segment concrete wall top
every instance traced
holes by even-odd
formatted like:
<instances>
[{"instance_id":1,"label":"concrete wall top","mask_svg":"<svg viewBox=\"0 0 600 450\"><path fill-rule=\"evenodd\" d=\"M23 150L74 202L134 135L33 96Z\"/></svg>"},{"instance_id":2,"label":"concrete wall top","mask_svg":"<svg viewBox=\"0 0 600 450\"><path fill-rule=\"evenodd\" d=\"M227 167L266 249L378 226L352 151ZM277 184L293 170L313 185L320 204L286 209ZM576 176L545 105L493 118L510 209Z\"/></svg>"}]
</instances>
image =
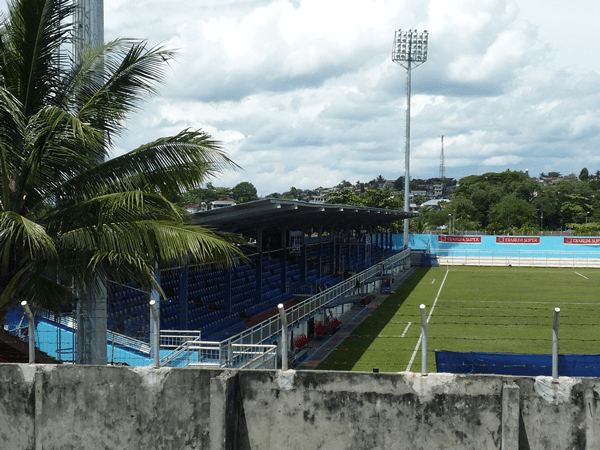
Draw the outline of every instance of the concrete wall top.
<instances>
[{"instance_id":1,"label":"concrete wall top","mask_svg":"<svg viewBox=\"0 0 600 450\"><path fill-rule=\"evenodd\" d=\"M515 377L479 375L380 373L301 371L234 371L191 369L0 364L0 438L4 448L17 449L97 449L287 449L327 448L338 449L407 448L416 449L488 448L577 449L598 448L600 433L600 414L596 414L600 388L600 378L560 378L558 383L547 377Z\"/></svg>"}]
</instances>

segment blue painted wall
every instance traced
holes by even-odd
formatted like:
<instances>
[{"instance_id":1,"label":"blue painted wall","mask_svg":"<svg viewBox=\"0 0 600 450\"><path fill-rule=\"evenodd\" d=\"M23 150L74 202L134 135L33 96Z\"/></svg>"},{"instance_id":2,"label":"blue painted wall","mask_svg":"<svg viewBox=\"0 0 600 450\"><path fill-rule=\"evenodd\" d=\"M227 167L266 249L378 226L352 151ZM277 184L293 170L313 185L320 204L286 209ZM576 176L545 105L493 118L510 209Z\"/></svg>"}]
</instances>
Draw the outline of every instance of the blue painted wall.
<instances>
[{"instance_id":1,"label":"blue painted wall","mask_svg":"<svg viewBox=\"0 0 600 450\"><path fill-rule=\"evenodd\" d=\"M450 252L456 252L463 254L482 252L492 252L508 256L512 255L550 257L554 254L564 256L572 255L578 258L600 258L600 237L583 237L575 238L551 236L540 236L540 243L528 244L518 244L496 243L496 236L481 236L481 243L439 242L438 235L410 234L409 238L409 245L411 249L416 250L429 251L430 253L443 254ZM392 242L395 249L401 249L403 244L403 235L395 234ZM594 239L597 243L576 244L564 243L570 239Z\"/></svg>"}]
</instances>

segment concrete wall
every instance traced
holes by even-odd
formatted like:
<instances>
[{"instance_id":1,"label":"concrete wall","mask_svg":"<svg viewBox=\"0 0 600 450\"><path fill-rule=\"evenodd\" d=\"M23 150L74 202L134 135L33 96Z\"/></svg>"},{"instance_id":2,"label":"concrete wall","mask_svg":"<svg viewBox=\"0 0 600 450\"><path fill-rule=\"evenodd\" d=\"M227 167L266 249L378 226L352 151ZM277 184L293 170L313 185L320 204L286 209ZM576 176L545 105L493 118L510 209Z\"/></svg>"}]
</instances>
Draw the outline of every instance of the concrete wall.
<instances>
[{"instance_id":1,"label":"concrete wall","mask_svg":"<svg viewBox=\"0 0 600 450\"><path fill-rule=\"evenodd\" d=\"M597 449L600 443L600 423L596 406L600 390L600 378L561 378L557 384L550 378L507 377L441 374L387 373L376 374L366 373L300 371L235 371L163 368L156 370L147 368L0 364L0 441L6 449L253 449L403 449Z\"/></svg>"}]
</instances>

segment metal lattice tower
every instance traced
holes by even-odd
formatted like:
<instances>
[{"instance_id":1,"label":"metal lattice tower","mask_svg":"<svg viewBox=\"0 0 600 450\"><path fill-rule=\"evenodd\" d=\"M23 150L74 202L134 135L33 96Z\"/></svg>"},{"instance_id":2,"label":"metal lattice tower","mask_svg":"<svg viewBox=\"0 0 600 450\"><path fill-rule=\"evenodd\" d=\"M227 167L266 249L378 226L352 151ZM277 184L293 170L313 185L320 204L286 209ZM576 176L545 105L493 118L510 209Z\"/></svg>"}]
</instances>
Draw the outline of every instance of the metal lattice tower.
<instances>
[{"instance_id":1,"label":"metal lattice tower","mask_svg":"<svg viewBox=\"0 0 600 450\"><path fill-rule=\"evenodd\" d=\"M440 166L440 171L439 176L441 180L445 180L445 171L444 152L444 145L443 143L444 137L442 134L441 139L441 147Z\"/></svg>"}]
</instances>

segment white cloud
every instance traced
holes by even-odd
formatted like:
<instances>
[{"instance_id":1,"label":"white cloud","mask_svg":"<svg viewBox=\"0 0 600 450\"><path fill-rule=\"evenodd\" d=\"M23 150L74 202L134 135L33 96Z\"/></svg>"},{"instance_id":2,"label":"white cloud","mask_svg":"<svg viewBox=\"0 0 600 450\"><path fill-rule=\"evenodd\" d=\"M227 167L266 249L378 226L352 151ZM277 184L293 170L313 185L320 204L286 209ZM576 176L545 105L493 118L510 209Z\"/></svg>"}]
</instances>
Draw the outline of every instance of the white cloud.
<instances>
[{"instance_id":1,"label":"white cloud","mask_svg":"<svg viewBox=\"0 0 600 450\"><path fill-rule=\"evenodd\" d=\"M226 151L245 170L225 173L215 184L232 186L241 181L251 181L262 195L295 187L312 188L336 184L343 179L367 181L381 175L392 180L404 175L405 70L390 61L395 28L429 30L429 60L412 72L411 176L419 178L438 176L440 165L440 135L444 135L446 176L457 177L497 170L530 170L531 175L554 170L564 173L577 172L586 165L592 173L600 168L600 120L597 113L600 102L600 33L595 23L600 6L591 0L580 0L577 8L561 0L546 0L543 5L523 0L428 0L420 2L401 0L186 0L176 2L105 0L106 38L125 37L147 38L151 46L161 42L180 51L161 96L145 104L143 112L128 121L129 134L117 142L116 154L161 136L174 134L184 128L202 128L223 142Z\"/></svg>"}]
</instances>

